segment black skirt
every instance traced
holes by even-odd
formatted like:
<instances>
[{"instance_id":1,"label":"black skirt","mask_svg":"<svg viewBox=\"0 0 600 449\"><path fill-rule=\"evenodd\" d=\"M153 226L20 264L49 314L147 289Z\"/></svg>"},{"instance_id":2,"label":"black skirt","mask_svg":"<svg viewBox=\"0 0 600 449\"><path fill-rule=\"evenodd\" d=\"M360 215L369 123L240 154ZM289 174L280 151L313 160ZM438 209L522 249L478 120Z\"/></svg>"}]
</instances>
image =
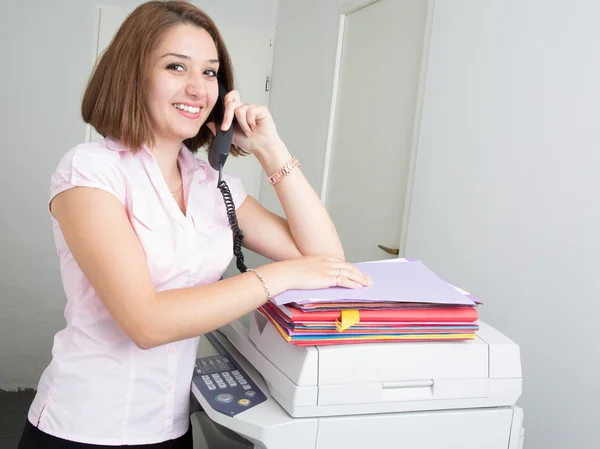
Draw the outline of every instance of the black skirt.
<instances>
[{"instance_id":1,"label":"black skirt","mask_svg":"<svg viewBox=\"0 0 600 449\"><path fill-rule=\"evenodd\" d=\"M97 445L74 442L56 437L43 432L26 420L25 427L17 449L114 449L120 447L124 447L134 449L193 449L193 440L191 422L189 429L185 434L178 438L154 444L113 446Z\"/></svg>"}]
</instances>

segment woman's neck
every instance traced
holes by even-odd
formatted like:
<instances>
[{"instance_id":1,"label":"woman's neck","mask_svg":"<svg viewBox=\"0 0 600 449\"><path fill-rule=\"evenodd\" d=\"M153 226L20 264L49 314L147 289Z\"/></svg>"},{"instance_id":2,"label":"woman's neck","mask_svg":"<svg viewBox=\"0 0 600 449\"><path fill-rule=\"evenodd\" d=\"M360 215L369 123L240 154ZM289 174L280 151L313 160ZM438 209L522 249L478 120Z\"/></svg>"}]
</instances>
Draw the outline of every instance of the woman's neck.
<instances>
[{"instance_id":1,"label":"woman's neck","mask_svg":"<svg viewBox=\"0 0 600 449\"><path fill-rule=\"evenodd\" d=\"M177 189L181 183L181 177L178 165L178 157L181 146L181 142L169 143L156 141L156 144L150 150L157 162L165 180L171 190Z\"/></svg>"}]
</instances>

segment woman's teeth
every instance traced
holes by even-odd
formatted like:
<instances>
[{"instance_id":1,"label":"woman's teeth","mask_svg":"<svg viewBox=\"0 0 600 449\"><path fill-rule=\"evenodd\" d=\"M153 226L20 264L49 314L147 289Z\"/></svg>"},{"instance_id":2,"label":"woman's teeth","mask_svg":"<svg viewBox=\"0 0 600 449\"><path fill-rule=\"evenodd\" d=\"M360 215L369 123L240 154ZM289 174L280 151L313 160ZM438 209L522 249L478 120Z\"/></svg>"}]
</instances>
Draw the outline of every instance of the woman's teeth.
<instances>
[{"instance_id":1,"label":"woman's teeth","mask_svg":"<svg viewBox=\"0 0 600 449\"><path fill-rule=\"evenodd\" d=\"M198 113L200 111L200 107L194 107L181 104L174 104L174 107L181 110L194 114Z\"/></svg>"}]
</instances>

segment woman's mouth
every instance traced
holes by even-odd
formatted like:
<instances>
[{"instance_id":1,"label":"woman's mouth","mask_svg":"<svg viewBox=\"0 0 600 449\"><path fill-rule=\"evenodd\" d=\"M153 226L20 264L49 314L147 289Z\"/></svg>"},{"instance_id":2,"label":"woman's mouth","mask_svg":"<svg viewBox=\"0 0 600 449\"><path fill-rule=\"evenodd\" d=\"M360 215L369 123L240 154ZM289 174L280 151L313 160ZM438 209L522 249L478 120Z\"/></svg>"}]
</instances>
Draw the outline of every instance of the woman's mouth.
<instances>
[{"instance_id":1,"label":"woman's mouth","mask_svg":"<svg viewBox=\"0 0 600 449\"><path fill-rule=\"evenodd\" d=\"M172 105L178 110L179 114L180 113L184 116L190 119L196 119L200 117L200 112L202 108L198 106L193 106L180 103L176 103Z\"/></svg>"}]
</instances>

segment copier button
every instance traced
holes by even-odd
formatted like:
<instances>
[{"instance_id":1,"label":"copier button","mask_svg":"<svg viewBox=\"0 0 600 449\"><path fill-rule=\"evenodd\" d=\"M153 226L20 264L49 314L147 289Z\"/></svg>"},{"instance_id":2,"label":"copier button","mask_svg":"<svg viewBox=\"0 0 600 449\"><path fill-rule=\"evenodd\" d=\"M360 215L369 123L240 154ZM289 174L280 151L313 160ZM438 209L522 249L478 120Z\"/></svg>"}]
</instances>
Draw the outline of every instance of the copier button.
<instances>
[{"instance_id":1,"label":"copier button","mask_svg":"<svg viewBox=\"0 0 600 449\"><path fill-rule=\"evenodd\" d=\"M256 394L256 392L254 391L246 391L245 394L247 397L254 397Z\"/></svg>"},{"instance_id":2,"label":"copier button","mask_svg":"<svg viewBox=\"0 0 600 449\"><path fill-rule=\"evenodd\" d=\"M238 404L244 406L248 406L250 404L250 400L246 399L242 399L238 401Z\"/></svg>"},{"instance_id":3,"label":"copier button","mask_svg":"<svg viewBox=\"0 0 600 449\"><path fill-rule=\"evenodd\" d=\"M234 399L233 395L224 393L226 394L220 394L215 396L215 400L222 403L226 403L230 402Z\"/></svg>"}]
</instances>

